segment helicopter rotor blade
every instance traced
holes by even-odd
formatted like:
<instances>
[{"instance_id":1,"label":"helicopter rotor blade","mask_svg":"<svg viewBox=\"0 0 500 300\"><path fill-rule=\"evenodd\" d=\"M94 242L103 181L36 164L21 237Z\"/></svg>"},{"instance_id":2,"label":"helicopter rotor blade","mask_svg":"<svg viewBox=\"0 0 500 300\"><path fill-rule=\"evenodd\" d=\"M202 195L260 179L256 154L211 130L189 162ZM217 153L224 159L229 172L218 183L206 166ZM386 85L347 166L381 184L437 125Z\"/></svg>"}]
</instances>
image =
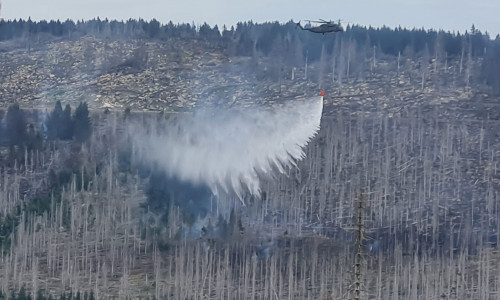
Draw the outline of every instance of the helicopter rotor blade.
<instances>
[{"instance_id":1,"label":"helicopter rotor blade","mask_svg":"<svg viewBox=\"0 0 500 300\"><path fill-rule=\"evenodd\" d=\"M310 20L303 20L305 21L313 23L326 23L324 21Z\"/></svg>"}]
</instances>

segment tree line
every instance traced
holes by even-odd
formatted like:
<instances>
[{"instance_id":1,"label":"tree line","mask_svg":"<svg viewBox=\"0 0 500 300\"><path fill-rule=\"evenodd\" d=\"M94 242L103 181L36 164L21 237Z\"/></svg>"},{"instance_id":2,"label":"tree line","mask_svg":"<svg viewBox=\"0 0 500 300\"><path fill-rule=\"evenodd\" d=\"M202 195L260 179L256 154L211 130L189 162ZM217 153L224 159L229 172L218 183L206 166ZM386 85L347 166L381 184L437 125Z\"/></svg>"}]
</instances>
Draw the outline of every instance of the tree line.
<instances>
[{"instance_id":1,"label":"tree line","mask_svg":"<svg viewBox=\"0 0 500 300\"><path fill-rule=\"evenodd\" d=\"M62 293L59 297L55 297L50 294L45 294L42 290L38 290L35 297L30 293L26 291L25 287L22 287L17 293L12 290L9 296L5 295L0 289L0 300L7 300L5 299L14 300L95 300L96 298L93 291L87 292L88 291L83 292L77 291L76 293L71 291L67 293L66 292ZM156 300L155 296L151 297L143 298L146 300Z\"/></svg>"},{"instance_id":2,"label":"tree line","mask_svg":"<svg viewBox=\"0 0 500 300\"><path fill-rule=\"evenodd\" d=\"M10 20L0 23L0 41L19 41L29 49L33 44L65 39L72 40L88 35L113 40L135 39L167 41L171 39L198 40L219 48L229 56L269 57L286 65L295 66L302 66L305 61L311 63L319 61L326 55L332 56L340 51L338 45L349 44L349 51L361 53L367 58L371 54L395 56L403 55L413 59L437 56L448 59L461 59L465 56L484 59L481 73L482 81L492 87L493 91L500 93L499 87L500 78L495 71L500 67L499 34L493 40L487 32L482 32L473 26L463 33L419 28L408 29L399 27L395 28L384 27L378 28L355 25L348 25L343 33L321 35L300 30L292 20L286 23L273 22L257 23L251 21L238 23L234 26L220 28L216 25L212 27L206 23L200 25L184 23L176 24L170 22L163 24L156 20L130 19L126 21L119 21L98 18L86 21L54 21ZM437 55L428 55L433 52Z\"/></svg>"},{"instance_id":3,"label":"tree line","mask_svg":"<svg viewBox=\"0 0 500 300\"><path fill-rule=\"evenodd\" d=\"M43 140L73 140L82 143L88 140L92 132L91 123L87 103L81 102L72 116L71 111L71 107L68 103L63 111L61 102L57 101L54 108L45 121L40 124L35 124L35 122L28 122L26 113L17 103L9 106L5 115L3 122L0 123L0 146L4 146L26 148L29 150L38 150L42 148ZM2 121L1 114L0 121Z\"/></svg>"},{"instance_id":4,"label":"tree line","mask_svg":"<svg viewBox=\"0 0 500 300\"><path fill-rule=\"evenodd\" d=\"M2 293L0 289L0 300L8 299L11 300L94 300L96 299L94 295L93 291L89 292L85 291L83 293L79 291L75 293L71 292L67 293L62 293L59 297L55 297L49 294L48 295L44 294L42 290L39 290L36 295L37 296L33 296L28 292L26 290L24 286L16 293L13 289L7 298L7 295Z\"/></svg>"},{"instance_id":5,"label":"tree line","mask_svg":"<svg viewBox=\"0 0 500 300\"><path fill-rule=\"evenodd\" d=\"M65 141L73 140L77 143L84 143L89 139L92 133L91 121L87 104L83 102L79 104L75 112L71 115L71 107L68 103L63 111L59 100L52 111L44 121L40 122L17 104L9 106L7 112L0 111L0 147L8 148L4 155L0 154L0 171L25 165L25 169L36 160L34 153L42 153L48 149L47 142L60 140ZM34 212L40 215L49 211L52 200L59 202L61 197L61 192L64 186L70 182L73 176L78 177L78 182L84 182L80 171L66 168L61 170L49 170L48 174L46 191L35 195L30 201L19 204L15 207L16 214L0 214L0 253L10 247L11 239L11 234L19 224L21 212ZM26 299L22 297L18 299Z\"/></svg>"},{"instance_id":6,"label":"tree line","mask_svg":"<svg viewBox=\"0 0 500 300\"><path fill-rule=\"evenodd\" d=\"M252 21L240 22L235 26L220 28L216 25L212 27L206 23L199 25L185 23L177 24L170 22L162 24L155 19L148 21L141 19L130 19L126 21L120 21L96 18L92 20L75 22L71 20L61 21L36 21L19 19L5 21L0 24L0 41L12 40L22 38L28 39L38 37L75 39L85 35L93 35L112 39L135 38L150 38L166 40L172 38L199 39L230 46L236 50L235 55L251 55L254 47L265 55L270 53L277 42L283 45L291 41L298 40L304 45L309 45L306 50L310 50L310 59L315 60L320 58L321 45L325 42L333 46L335 38L338 34L317 35L299 30L293 20L286 23L272 22L256 23ZM460 54L463 44L470 40L474 56L485 56L484 49L490 46L491 40L489 34L476 29L474 25L466 33L420 29L394 28L385 27L378 28L355 25L348 25L342 35L344 39L353 40L359 45L365 45L369 47L378 47L384 54L397 55L408 49L417 52L423 51L426 46L433 48L436 43L440 43L447 53L452 56Z\"/></svg>"}]
</instances>

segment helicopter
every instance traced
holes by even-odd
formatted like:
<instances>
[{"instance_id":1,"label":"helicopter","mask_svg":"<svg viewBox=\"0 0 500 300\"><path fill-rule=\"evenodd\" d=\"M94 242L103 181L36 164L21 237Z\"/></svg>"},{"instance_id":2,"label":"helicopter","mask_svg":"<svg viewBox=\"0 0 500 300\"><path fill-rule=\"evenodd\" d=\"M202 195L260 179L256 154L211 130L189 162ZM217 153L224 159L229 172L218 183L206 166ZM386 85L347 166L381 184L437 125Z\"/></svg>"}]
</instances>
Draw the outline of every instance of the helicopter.
<instances>
[{"instance_id":1,"label":"helicopter","mask_svg":"<svg viewBox=\"0 0 500 300\"><path fill-rule=\"evenodd\" d=\"M306 20L306 21L320 24L319 26L309 27L304 27L300 24L300 20L297 24L297 25L300 29L309 31L315 33L322 33L323 35L330 32L334 33L339 32L343 32L344 30L341 24L340 25L340 20L336 23L332 21L326 21L322 19L319 19L319 21L314 21Z\"/></svg>"}]
</instances>

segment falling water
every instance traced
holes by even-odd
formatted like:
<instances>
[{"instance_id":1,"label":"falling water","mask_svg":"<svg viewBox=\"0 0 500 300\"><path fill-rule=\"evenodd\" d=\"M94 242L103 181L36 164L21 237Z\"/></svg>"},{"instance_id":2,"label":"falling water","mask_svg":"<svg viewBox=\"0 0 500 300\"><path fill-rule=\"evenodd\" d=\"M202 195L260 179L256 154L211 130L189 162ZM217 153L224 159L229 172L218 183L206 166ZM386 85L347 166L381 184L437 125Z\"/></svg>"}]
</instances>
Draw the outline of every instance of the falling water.
<instances>
[{"instance_id":1,"label":"falling water","mask_svg":"<svg viewBox=\"0 0 500 300\"><path fill-rule=\"evenodd\" d=\"M234 193L241 199L245 191L255 196L260 196L259 175L271 175L273 171L283 172L305 156L303 149L319 130L323 104L323 96L305 99L292 100L273 108L250 108L205 110L170 118L158 124L148 134L135 128L134 135L145 159L178 180L208 186L214 195Z\"/></svg>"}]
</instances>

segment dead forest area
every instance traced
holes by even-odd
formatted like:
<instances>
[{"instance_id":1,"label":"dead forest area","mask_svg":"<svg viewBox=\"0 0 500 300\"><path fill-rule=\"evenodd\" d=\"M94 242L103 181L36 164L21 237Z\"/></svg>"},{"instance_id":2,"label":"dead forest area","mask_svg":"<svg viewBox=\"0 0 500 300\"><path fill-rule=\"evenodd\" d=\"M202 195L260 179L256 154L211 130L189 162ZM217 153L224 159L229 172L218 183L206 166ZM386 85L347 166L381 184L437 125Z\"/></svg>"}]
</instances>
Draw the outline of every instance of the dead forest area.
<instances>
[{"instance_id":1,"label":"dead forest area","mask_svg":"<svg viewBox=\"0 0 500 300\"><path fill-rule=\"evenodd\" d=\"M131 24L113 27L96 21L76 25L73 31L42 31L19 25L17 34L0 41L0 294L0 299L464 299L500 299L500 171L499 108L495 67L498 62L498 40L487 39L474 29L466 35L430 32L421 40L401 40L408 31L380 30L376 33L356 27L340 35L309 37L290 25L243 24L222 36L206 28L176 27ZM315 95L320 88L326 91L320 131L305 149L306 158L284 174L262 179L262 196L245 198L246 207L238 199L216 199L208 204L195 198L184 204L173 196L167 175L145 163L126 128L134 122L152 126L177 114L205 106L279 105L290 98Z\"/></svg>"},{"instance_id":2,"label":"dead forest area","mask_svg":"<svg viewBox=\"0 0 500 300\"><path fill-rule=\"evenodd\" d=\"M482 102L489 102L499 93L500 79L497 71L500 66L500 36L494 39L474 27L464 33L402 28L376 28L351 25L341 34L313 35L300 29L291 21L285 24L274 22L264 23L242 22L231 28L190 24L160 24L156 21L130 20L123 22L96 19L83 22L34 22L30 20L18 20L3 22L0 27L0 105L5 108L14 103L19 103L21 107L51 109L57 100L74 105L84 101L93 109L156 111L176 112L189 110L201 106L269 104L274 105L285 99L315 94L323 88L327 96L327 109L331 111L350 106L354 110L361 106L364 110L397 112L401 105L417 106L430 101L446 102L467 98L477 98Z\"/></svg>"}]
</instances>

